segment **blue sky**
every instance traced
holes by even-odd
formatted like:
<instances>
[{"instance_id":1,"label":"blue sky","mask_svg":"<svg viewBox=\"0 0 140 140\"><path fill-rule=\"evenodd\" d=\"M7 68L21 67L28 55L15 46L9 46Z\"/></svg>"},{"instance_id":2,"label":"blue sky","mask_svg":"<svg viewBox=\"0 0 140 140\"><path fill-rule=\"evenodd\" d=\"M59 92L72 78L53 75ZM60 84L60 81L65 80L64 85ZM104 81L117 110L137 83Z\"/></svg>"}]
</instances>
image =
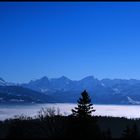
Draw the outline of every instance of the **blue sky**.
<instances>
[{"instance_id":1,"label":"blue sky","mask_svg":"<svg viewBox=\"0 0 140 140\"><path fill-rule=\"evenodd\" d=\"M73 79L77 80L89 75L93 75L99 79L106 78L117 78L128 79L133 78L140 79L140 3L136 2L132 3L133 2L98 2L48 2L44 3L34 2L7 3L1 2L0 5L0 77L3 77L5 80L13 82L28 82L29 80L39 78L46 75L50 78L59 77L63 75Z\"/></svg>"}]
</instances>

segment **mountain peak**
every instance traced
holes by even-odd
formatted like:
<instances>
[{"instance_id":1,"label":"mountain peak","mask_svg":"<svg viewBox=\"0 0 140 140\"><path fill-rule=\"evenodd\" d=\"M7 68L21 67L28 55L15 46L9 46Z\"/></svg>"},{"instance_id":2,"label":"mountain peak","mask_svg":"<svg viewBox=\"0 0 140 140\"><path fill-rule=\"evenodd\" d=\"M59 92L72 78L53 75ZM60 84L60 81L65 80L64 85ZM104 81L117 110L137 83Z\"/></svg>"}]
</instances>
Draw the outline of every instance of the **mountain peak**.
<instances>
[{"instance_id":1,"label":"mountain peak","mask_svg":"<svg viewBox=\"0 0 140 140\"><path fill-rule=\"evenodd\" d=\"M43 80L48 80L48 77L46 76L44 76L40 79Z\"/></svg>"},{"instance_id":2,"label":"mountain peak","mask_svg":"<svg viewBox=\"0 0 140 140\"><path fill-rule=\"evenodd\" d=\"M69 79L65 76L62 76L58 79Z\"/></svg>"},{"instance_id":3,"label":"mountain peak","mask_svg":"<svg viewBox=\"0 0 140 140\"><path fill-rule=\"evenodd\" d=\"M0 86L5 86L9 84L2 78L0 78Z\"/></svg>"},{"instance_id":4,"label":"mountain peak","mask_svg":"<svg viewBox=\"0 0 140 140\"><path fill-rule=\"evenodd\" d=\"M5 82L5 80L4 79L0 77L0 81Z\"/></svg>"},{"instance_id":5,"label":"mountain peak","mask_svg":"<svg viewBox=\"0 0 140 140\"><path fill-rule=\"evenodd\" d=\"M91 80L95 79L94 76L88 76L82 79L83 80Z\"/></svg>"}]
</instances>

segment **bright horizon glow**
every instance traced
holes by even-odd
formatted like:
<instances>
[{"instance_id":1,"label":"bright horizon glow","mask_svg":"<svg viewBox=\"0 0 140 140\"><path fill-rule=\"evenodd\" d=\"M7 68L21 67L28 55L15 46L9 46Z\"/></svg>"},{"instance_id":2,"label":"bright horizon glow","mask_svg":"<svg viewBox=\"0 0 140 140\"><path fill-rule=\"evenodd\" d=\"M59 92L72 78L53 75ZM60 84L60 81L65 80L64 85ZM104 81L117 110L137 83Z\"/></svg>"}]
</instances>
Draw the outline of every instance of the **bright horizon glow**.
<instances>
[{"instance_id":1,"label":"bright horizon glow","mask_svg":"<svg viewBox=\"0 0 140 140\"><path fill-rule=\"evenodd\" d=\"M28 82L33 79L37 79L46 76L50 78L55 78L63 76L63 75L73 80L79 80L87 76L92 75L96 78L101 79L108 78L112 79L116 78L121 79L140 79L140 26L140 2L44 2L4 2L0 2L0 39L1 37L0 46L0 77L4 78L7 81L18 83Z\"/></svg>"}]
</instances>

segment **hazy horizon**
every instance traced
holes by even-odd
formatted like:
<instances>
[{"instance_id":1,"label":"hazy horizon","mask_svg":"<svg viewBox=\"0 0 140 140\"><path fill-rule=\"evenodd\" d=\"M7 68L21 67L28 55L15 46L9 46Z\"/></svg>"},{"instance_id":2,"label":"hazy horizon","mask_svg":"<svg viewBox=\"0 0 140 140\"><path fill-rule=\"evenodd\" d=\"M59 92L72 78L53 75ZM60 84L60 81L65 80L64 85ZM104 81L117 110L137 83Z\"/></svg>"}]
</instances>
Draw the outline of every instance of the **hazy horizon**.
<instances>
[{"instance_id":1,"label":"hazy horizon","mask_svg":"<svg viewBox=\"0 0 140 140\"><path fill-rule=\"evenodd\" d=\"M112 79L140 79L140 68L139 64L140 56L139 54L140 50L140 27L139 29L140 21L140 2L44 2L11 2L0 2L0 20L1 18L0 27L0 64L1 68L0 73L0 77L4 78L7 81L17 83L25 83L35 78L37 79L46 76L53 78L61 77L63 75L73 80L79 80L87 76L92 75L99 79L109 78Z\"/></svg>"}]
</instances>

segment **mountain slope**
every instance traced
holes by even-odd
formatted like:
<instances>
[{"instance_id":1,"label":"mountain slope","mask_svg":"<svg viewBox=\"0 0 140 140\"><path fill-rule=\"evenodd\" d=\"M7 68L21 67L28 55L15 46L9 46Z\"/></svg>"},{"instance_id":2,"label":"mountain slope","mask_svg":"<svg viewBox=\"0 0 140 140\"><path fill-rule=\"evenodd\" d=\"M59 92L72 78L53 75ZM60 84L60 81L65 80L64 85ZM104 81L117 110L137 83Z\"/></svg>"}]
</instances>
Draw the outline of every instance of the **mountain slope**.
<instances>
[{"instance_id":1,"label":"mountain slope","mask_svg":"<svg viewBox=\"0 0 140 140\"><path fill-rule=\"evenodd\" d=\"M34 91L33 90L18 86L0 86L0 103L32 103L30 102L34 103L32 102L37 103L55 102L53 101L55 100L47 95L43 95L45 94Z\"/></svg>"}]
</instances>

